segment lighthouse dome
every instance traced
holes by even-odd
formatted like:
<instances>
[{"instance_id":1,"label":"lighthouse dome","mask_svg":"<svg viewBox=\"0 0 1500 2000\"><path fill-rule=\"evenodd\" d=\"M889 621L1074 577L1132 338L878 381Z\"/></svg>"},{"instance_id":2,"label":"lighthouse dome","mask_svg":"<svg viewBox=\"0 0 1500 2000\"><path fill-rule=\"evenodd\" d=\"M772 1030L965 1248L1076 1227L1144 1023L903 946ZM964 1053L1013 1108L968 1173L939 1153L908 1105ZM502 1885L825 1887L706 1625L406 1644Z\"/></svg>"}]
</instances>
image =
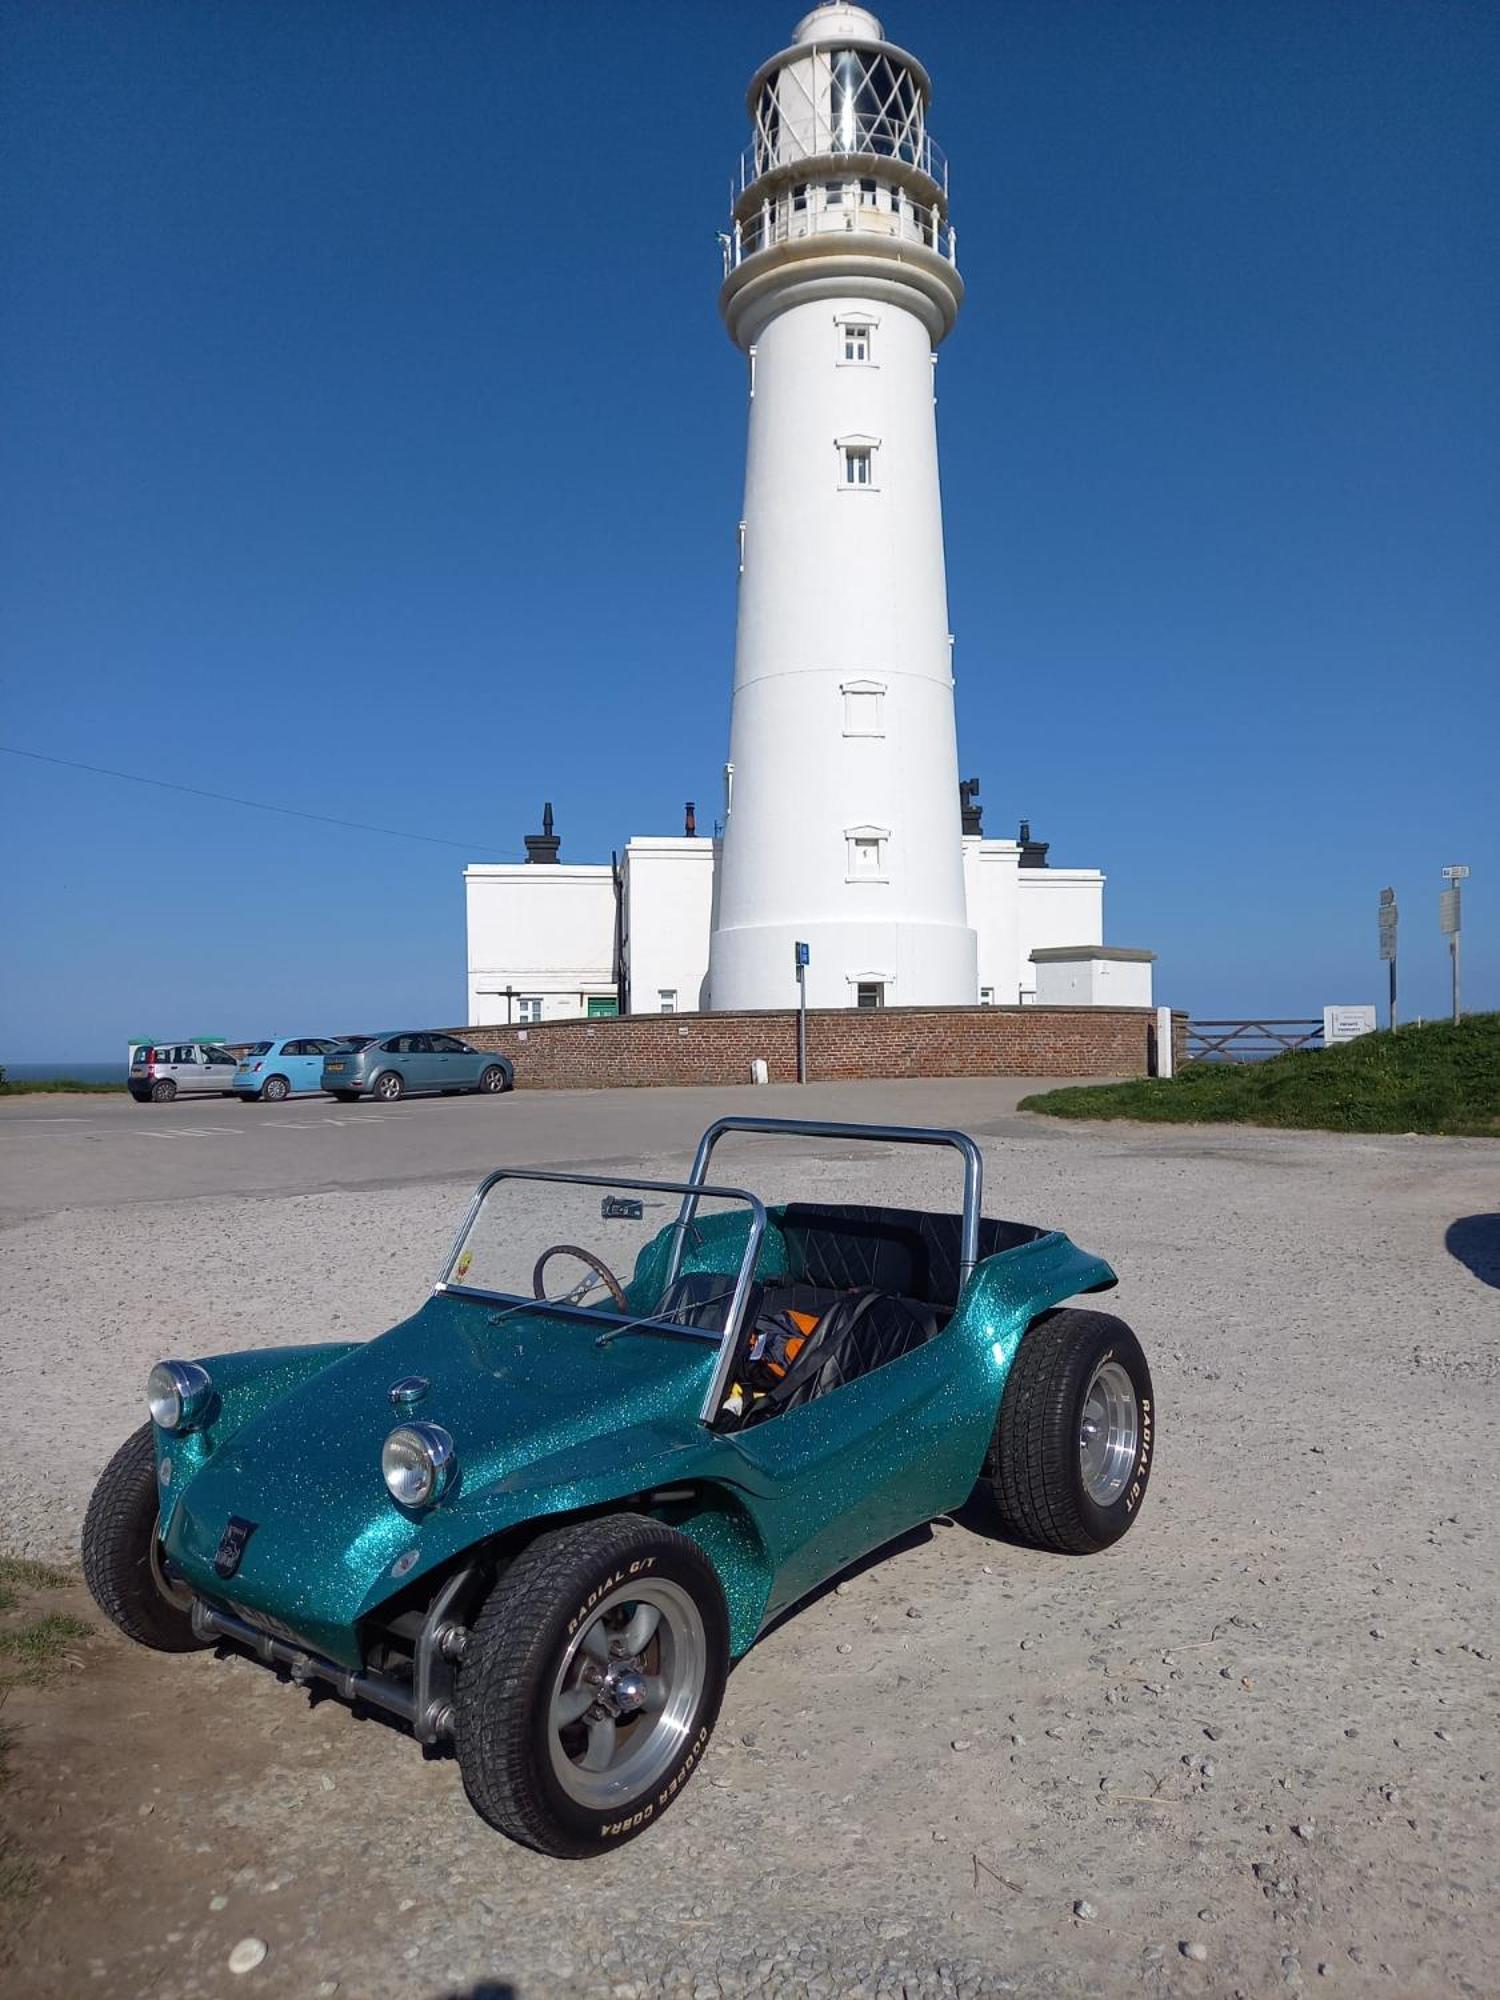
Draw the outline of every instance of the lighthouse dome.
<instances>
[{"instance_id":1,"label":"lighthouse dome","mask_svg":"<svg viewBox=\"0 0 1500 2000\"><path fill-rule=\"evenodd\" d=\"M884 40L882 23L868 9L839 0L822 0L822 4L815 7L798 23L793 35L794 44L805 44L814 42Z\"/></svg>"}]
</instances>

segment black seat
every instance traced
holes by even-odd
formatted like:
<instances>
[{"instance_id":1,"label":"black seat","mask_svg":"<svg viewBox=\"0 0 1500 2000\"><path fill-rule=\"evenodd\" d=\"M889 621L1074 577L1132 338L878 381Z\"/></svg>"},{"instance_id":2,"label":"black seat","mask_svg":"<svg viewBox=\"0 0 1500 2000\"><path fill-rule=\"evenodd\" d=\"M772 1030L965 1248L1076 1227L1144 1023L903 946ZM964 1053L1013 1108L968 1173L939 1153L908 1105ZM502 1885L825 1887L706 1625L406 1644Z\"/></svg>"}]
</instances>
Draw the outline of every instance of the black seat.
<instances>
[{"instance_id":1,"label":"black seat","mask_svg":"<svg viewBox=\"0 0 1500 2000\"><path fill-rule=\"evenodd\" d=\"M829 1306L783 1378L747 1410L741 1427L748 1427L831 1392L926 1343L938 1330L938 1313L920 1302L869 1289L856 1293L843 1293Z\"/></svg>"},{"instance_id":2,"label":"black seat","mask_svg":"<svg viewBox=\"0 0 1500 2000\"><path fill-rule=\"evenodd\" d=\"M777 1221L787 1246L789 1271L803 1283L840 1290L871 1288L952 1311L957 1302L963 1225L959 1216L861 1205L788 1203ZM1035 1240L1047 1232L1032 1226L982 1217L979 1227L979 1258Z\"/></svg>"}]
</instances>

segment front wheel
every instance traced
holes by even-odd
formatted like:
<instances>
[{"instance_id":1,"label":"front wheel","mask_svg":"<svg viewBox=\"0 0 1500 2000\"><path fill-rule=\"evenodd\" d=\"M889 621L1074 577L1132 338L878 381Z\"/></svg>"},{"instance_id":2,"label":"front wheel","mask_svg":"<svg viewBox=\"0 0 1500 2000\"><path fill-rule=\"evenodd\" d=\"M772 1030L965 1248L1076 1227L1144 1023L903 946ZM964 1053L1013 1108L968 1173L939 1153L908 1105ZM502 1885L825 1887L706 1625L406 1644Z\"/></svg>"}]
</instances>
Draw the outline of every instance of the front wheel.
<instances>
[{"instance_id":1,"label":"front wheel","mask_svg":"<svg viewBox=\"0 0 1500 2000\"><path fill-rule=\"evenodd\" d=\"M1150 1371L1137 1338L1120 1318L1091 1310L1063 1309L1046 1314L1026 1332L1007 1377L987 1468L1004 1528L1032 1545L1062 1553L1095 1553L1121 1538L1135 1521L1146 1490L1154 1452L1155 1410Z\"/></svg>"},{"instance_id":2,"label":"front wheel","mask_svg":"<svg viewBox=\"0 0 1500 2000\"><path fill-rule=\"evenodd\" d=\"M376 1079L374 1086L374 1095L385 1102L395 1102L401 1099L405 1091L404 1078L397 1072L389 1070L380 1074Z\"/></svg>"},{"instance_id":3,"label":"front wheel","mask_svg":"<svg viewBox=\"0 0 1500 2000\"><path fill-rule=\"evenodd\" d=\"M495 1064L486 1067L481 1074L479 1081L479 1088L482 1093L495 1094L503 1092L507 1087L506 1073L502 1065Z\"/></svg>"},{"instance_id":4,"label":"front wheel","mask_svg":"<svg viewBox=\"0 0 1500 2000\"><path fill-rule=\"evenodd\" d=\"M85 1519L82 1538L82 1564L86 1584L99 1607L116 1626L137 1643L166 1652L197 1651L204 1643L193 1635L188 1604L162 1574L158 1542L158 1492L152 1427L148 1422L130 1436L107 1465L94 1490Z\"/></svg>"},{"instance_id":5,"label":"front wheel","mask_svg":"<svg viewBox=\"0 0 1500 2000\"><path fill-rule=\"evenodd\" d=\"M646 1516L622 1514L580 1523L538 1536L501 1575L475 1620L457 1676L456 1748L466 1790L477 1811L498 1830L549 1855L578 1858L601 1852L643 1831L672 1804L704 1754L721 1702L729 1659L728 1615L716 1571L692 1540Z\"/></svg>"}]
</instances>

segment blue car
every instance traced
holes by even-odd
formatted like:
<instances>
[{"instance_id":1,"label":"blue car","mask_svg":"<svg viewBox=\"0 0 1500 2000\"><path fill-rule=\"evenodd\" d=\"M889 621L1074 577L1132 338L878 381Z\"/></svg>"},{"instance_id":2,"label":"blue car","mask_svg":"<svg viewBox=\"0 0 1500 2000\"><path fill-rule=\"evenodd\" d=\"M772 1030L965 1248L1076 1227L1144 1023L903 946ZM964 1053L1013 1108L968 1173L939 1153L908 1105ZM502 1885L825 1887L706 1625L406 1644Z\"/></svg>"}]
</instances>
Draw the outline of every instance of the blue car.
<instances>
[{"instance_id":1,"label":"blue car","mask_svg":"<svg viewBox=\"0 0 1500 2000\"><path fill-rule=\"evenodd\" d=\"M294 1094L323 1093L322 1071L325 1059L347 1048L346 1038L326 1037L280 1038L252 1043L245 1051L231 1080L234 1093L253 1100L280 1101Z\"/></svg>"},{"instance_id":2,"label":"blue car","mask_svg":"<svg viewBox=\"0 0 1500 2000\"><path fill-rule=\"evenodd\" d=\"M321 1071L321 1087L345 1103L367 1095L392 1103L411 1093L474 1091L495 1095L513 1088L514 1068L505 1055L476 1049L454 1036L434 1031L400 1032L351 1039L326 1059Z\"/></svg>"}]
</instances>

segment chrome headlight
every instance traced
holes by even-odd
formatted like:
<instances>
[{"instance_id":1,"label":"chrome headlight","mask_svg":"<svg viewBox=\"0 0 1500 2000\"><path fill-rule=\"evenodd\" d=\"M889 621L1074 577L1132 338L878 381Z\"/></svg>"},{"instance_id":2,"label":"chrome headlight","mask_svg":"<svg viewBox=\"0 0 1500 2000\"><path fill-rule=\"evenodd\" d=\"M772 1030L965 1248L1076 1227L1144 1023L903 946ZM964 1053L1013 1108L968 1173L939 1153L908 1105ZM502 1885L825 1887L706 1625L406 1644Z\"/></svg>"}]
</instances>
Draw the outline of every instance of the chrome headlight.
<instances>
[{"instance_id":1,"label":"chrome headlight","mask_svg":"<svg viewBox=\"0 0 1500 2000\"><path fill-rule=\"evenodd\" d=\"M423 1423L398 1426L386 1439L381 1456L382 1474L392 1498L405 1507L423 1507L441 1498L451 1483L457 1467L455 1446L451 1435L439 1426Z\"/></svg>"},{"instance_id":2,"label":"chrome headlight","mask_svg":"<svg viewBox=\"0 0 1500 2000\"><path fill-rule=\"evenodd\" d=\"M160 1362L152 1369L148 1379L147 1398L151 1420L160 1428L170 1433L191 1430L205 1415L213 1395L212 1381L206 1370L195 1363L169 1359Z\"/></svg>"}]
</instances>

